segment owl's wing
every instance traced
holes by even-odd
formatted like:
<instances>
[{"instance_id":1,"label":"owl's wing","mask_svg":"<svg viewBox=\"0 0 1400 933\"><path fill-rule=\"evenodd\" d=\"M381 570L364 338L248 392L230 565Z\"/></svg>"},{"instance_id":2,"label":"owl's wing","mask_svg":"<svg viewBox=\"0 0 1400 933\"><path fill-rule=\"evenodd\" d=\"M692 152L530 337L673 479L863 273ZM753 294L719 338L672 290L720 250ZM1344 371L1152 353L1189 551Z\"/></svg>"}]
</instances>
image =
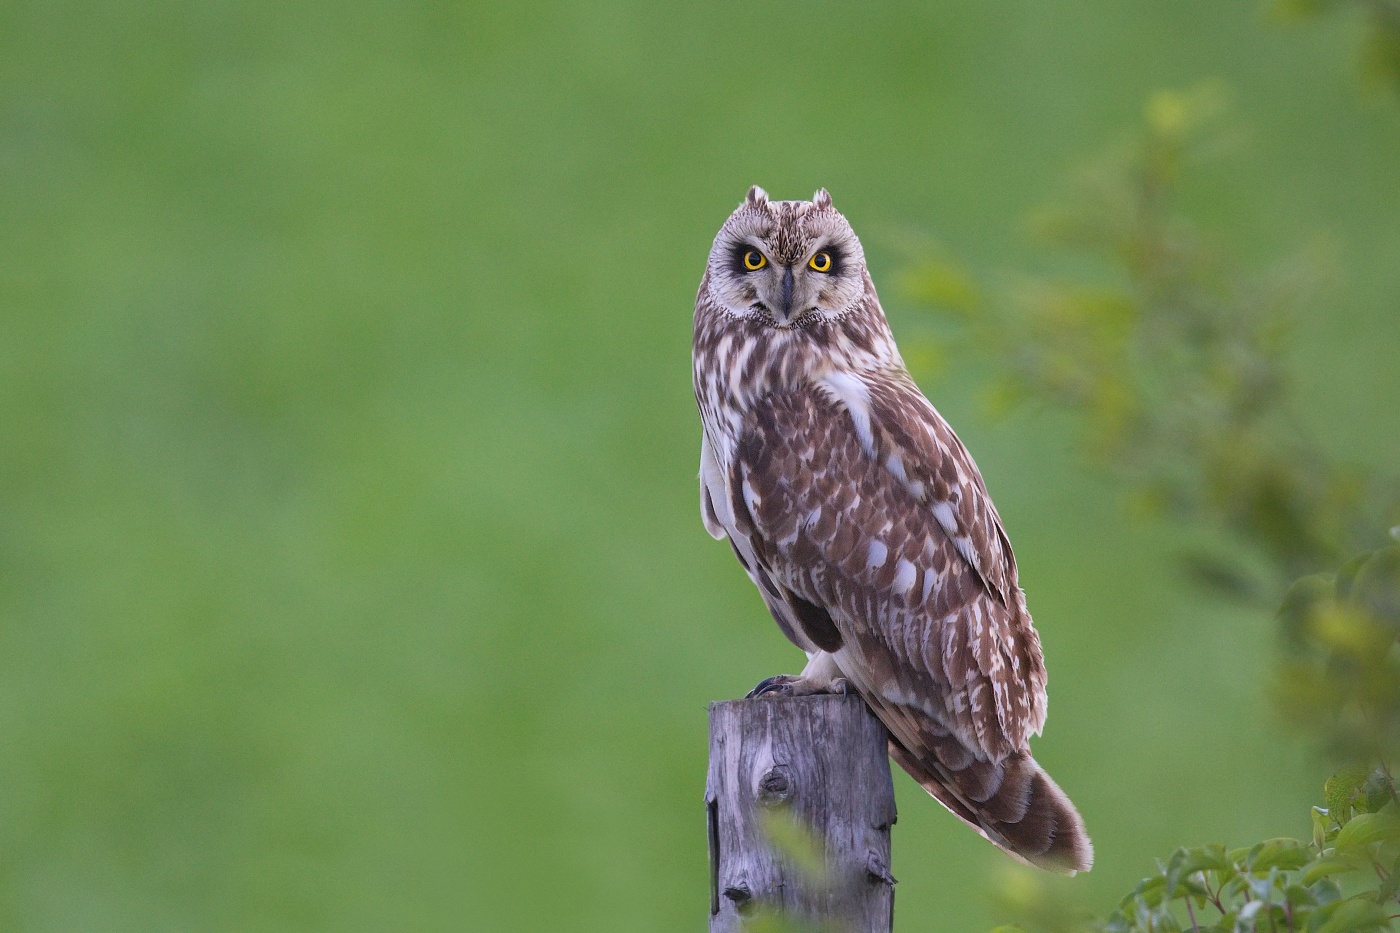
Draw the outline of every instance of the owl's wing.
<instances>
[{"instance_id":1,"label":"owl's wing","mask_svg":"<svg viewBox=\"0 0 1400 933\"><path fill-rule=\"evenodd\" d=\"M867 380L870 420L884 444L872 442L866 453L883 460L886 469L920 501L927 506L960 555L989 592L999 603L1009 607L1016 600L1017 574L1013 551L980 473L965 445L907 375L899 372Z\"/></svg>"},{"instance_id":2,"label":"owl's wing","mask_svg":"<svg viewBox=\"0 0 1400 933\"><path fill-rule=\"evenodd\" d=\"M968 756L994 764L1026 748L1027 739L1042 726L1045 714L1045 673L1039 642L1024 605L1010 548L975 465L956 436L906 376L873 381L830 377L822 385L768 397L754 414L739 443L730 479L731 511L765 570L793 599L799 619L814 613L830 618L840 635L836 661L911 754L934 753L934 745L947 745L938 755L955 763Z\"/></svg>"},{"instance_id":3,"label":"owl's wing","mask_svg":"<svg viewBox=\"0 0 1400 933\"><path fill-rule=\"evenodd\" d=\"M765 604L786 637L804 651L812 652L840 640L833 631L831 621L826 618L823 629L815 616L805 622L797 616L802 601L778 585L755 555L751 536L752 522L736 527L731 498L727 493L722 471L707 438L702 436L700 475L700 492L702 520L708 532L718 540L728 539L735 556L758 589ZM820 642L814 641L813 634L826 637Z\"/></svg>"},{"instance_id":4,"label":"owl's wing","mask_svg":"<svg viewBox=\"0 0 1400 933\"><path fill-rule=\"evenodd\" d=\"M828 377L820 386L768 396L752 414L740 439L727 483L733 527L746 542L761 583L786 602L782 619L791 618L808 641L833 655L837 665L889 729L894 759L947 808L1015 857L1051 870L1084 870L1092 866L1092 845L1073 803L1030 755L1026 741L1044 724L1046 679L1039 641L1025 607L1009 545L974 464L952 432L903 373L878 378Z\"/></svg>"}]
</instances>

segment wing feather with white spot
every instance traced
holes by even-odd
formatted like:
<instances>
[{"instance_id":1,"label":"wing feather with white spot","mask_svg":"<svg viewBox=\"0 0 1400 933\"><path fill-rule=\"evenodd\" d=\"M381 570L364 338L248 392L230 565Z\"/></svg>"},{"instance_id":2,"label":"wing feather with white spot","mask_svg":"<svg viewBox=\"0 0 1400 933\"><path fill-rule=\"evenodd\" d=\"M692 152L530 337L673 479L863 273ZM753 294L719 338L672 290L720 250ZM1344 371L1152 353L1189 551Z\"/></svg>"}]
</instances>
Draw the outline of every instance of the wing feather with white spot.
<instances>
[{"instance_id":1,"label":"wing feather with white spot","mask_svg":"<svg viewBox=\"0 0 1400 933\"><path fill-rule=\"evenodd\" d=\"M837 662L904 746L917 757L942 742L941 756L995 763L1023 749L1045 716L1045 672L1038 641L1016 580L1015 561L975 465L959 441L907 377L876 381L846 376L816 387L769 396L751 416L739 443L729 480L734 521L750 540L756 559L779 586L829 613L842 637Z\"/></svg>"},{"instance_id":2,"label":"wing feather with white spot","mask_svg":"<svg viewBox=\"0 0 1400 933\"><path fill-rule=\"evenodd\" d=\"M1008 605L1017 582L1014 554L983 480L971 456L953 430L903 371L868 378L869 419L879 426L884 444L880 452L887 470L932 510L934 517L993 596Z\"/></svg>"}]
</instances>

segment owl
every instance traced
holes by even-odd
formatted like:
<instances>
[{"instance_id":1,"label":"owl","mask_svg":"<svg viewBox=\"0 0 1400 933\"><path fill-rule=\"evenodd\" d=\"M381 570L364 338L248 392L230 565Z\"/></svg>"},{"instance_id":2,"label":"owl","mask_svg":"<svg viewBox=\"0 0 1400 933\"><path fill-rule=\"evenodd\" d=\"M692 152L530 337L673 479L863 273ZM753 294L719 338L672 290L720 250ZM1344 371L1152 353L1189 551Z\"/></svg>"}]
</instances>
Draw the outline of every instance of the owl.
<instances>
[{"instance_id":1,"label":"owl","mask_svg":"<svg viewBox=\"0 0 1400 933\"><path fill-rule=\"evenodd\" d=\"M901 359L852 228L822 189L809 201L772 201L756 186L717 232L700 286L694 312L693 382L701 419L700 496L703 525L715 539L726 539L782 631L809 658L801 674L772 676L749 695L856 692L887 727L891 757L947 809L1013 857L1042 868L1073 873L1092 865L1092 845L1076 807L1029 753L1029 737L1041 732L1046 715L1046 669L1004 528L970 453L910 377Z\"/></svg>"}]
</instances>

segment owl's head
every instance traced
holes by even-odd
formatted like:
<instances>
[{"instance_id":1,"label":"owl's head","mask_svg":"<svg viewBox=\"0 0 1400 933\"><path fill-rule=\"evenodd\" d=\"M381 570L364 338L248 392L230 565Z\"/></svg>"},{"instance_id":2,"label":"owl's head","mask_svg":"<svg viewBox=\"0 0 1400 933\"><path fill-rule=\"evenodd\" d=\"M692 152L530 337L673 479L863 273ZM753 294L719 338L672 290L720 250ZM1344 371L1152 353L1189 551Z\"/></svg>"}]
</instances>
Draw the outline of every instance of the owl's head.
<instances>
[{"instance_id":1,"label":"owl's head","mask_svg":"<svg viewBox=\"0 0 1400 933\"><path fill-rule=\"evenodd\" d=\"M865 260L862 247L846 219L833 207L826 189L817 190L811 201L770 201L766 192L755 185L719 230L708 261L709 297L736 316L749 317L769 326L785 328L802 326L824 318L836 318L851 308L863 297Z\"/></svg>"}]
</instances>

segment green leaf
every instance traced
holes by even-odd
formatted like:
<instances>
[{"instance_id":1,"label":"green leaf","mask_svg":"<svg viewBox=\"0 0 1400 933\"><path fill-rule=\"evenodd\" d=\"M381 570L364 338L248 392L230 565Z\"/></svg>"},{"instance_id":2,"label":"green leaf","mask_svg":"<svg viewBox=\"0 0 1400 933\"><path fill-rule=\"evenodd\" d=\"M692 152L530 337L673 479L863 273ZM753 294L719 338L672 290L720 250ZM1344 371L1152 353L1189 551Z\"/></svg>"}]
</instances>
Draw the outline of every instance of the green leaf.
<instances>
[{"instance_id":1,"label":"green leaf","mask_svg":"<svg viewBox=\"0 0 1400 933\"><path fill-rule=\"evenodd\" d=\"M1318 910L1309 926L1318 933L1350 933L1389 928L1388 914L1377 905L1368 901L1359 899L1351 899L1330 904Z\"/></svg>"},{"instance_id":2,"label":"green leaf","mask_svg":"<svg viewBox=\"0 0 1400 933\"><path fill-rule=\"evenodd\" d=\"M1381 768L1377 768L1370 776L1361 791L1360 797L1355 805L1359 810L1362 803L1366 812L1376 812L1395 799L1395 792L1392 780L1387 772Z\"/></svg>"},{"instance_id":3,"label":"green leaf","mask_svg":"<svg viewBox=\"0 0 1400 933\"><path fill-rule=\"evenodd\" d=\"M1357 571L1351 589L1350 597L1355 605L1379 621L1386 623L1393 629L1400 626L1400 546L1390 546L1376 551Z\"/></svg>"},{"instance_id":4,"label":"green leaf","mask_svg":"<svg viewBox=\"0 0 1400 933\"><path fill-rule=\"evenodd\" d=\"M1313 907L1318 906L1319 902L1316 896L1307 887L1302 884L1292 884L1287 886L1285 890L1285 899L1292 909L1296 910L1301 907Z\"/></svg>"},{"instance_id":5,"label":"green leaf","mask_svg":"<svg viewBox=\"0 0 1400 933\"><path fill-rule=\"evenodd\" d=\"M1311 886L1313 892L1321 904L1328 904L1342 900L1342 893L1338 884L1330 878L1324 878Z\"/></svg>"},{"instance_id":6,"label":"green leaf","mask_svg":"<svg viewBox=\"0 0 1400 933\"><path fill-rule=\"evenodd\" d=\"M1289 588L1276 614L1276 620L1281 634L1292 645L1299 647L1306 643L1311 620L1318 610L1332 601L1335 593L1333 581L1327 576L1319 574L1300 578Z\"/></svg>"},{"instance_id":7,"label":"green leaf","mask_svg":"<svg viewBox=\"0 0 1400 933\"><path fill-rule=\"evenodd\" d=\"M1338 852L1348 852L1363 848L1377 842L1392 842L1400 840L1400 818L1392 806L1375 813L1365 813L1354 816L1339 833L1334 844Z\"/></svg>"},{"instance_id":8,"label":"green leaf","mask_svg":"<svg viewBox=\"0 0 1400 933\"><path fill-rule=\"evenodd\" d=\"M1130 933L1133 927L1121 911L1115 911L1108 919L1104 925L1104 933Z\"/></svg>"},{"instance_id":9,"label":"green leaf","mask_svg":"<svg viewBox=\"0 0 1400 933\"><path fill-rule=\"evenodd\" d=\"M1383 657L1386 650L1395 639L1395 632L1361 608L1345 603L1319 605L1309 619L1309 635L1330 651L1354 659L1356 663L1372 663L1377 657Z\"/></svg>"},{"instance_id":10,"label":"green leaf","mask_svg":"<svg viewBox=\"0 0 1400 933\"><path fill-rule=\"evenodd\" d=\"M1165 895L1166 876L1162 875L1156 875L1145 879L1138 884L1134 893L1134 898L1141 903L1153 908L1161 903Z\"/></svg>"},{"instance_id":11,"label":"green leaf","mask_svg":"<svg viewBox=\"0 0 1400 933\"><path fill-rule=\"evenodd\" d=\"M1276 867L1283 870L1295 870L1307 864L1311 858L1311 851L1302 841L1289 838L1277 838L1264 841L1254 846L1249 852L1246 862L1251 872L1256 873L1265 872Z\"/></svg>"},{"instance_id":12,"label":"green leaf","mask_svg":"<svg viewBox=\"0 0 1400 933\"><path fill-rule=\"evenodd\" d=\"M1223 870L1231 867L1222 845L1214 844L1198 847L1177 849L1169 861L1165 878L1165 889L1175 894L1183 881L1196 872L1206 871Z\"/></svg>"},{"instance_id":13,"label":"green leaf","mask_svg":"<svg viewBox=\"0 0 1400 933\"><path fill-rule=\"evenodd\" d=\"M1302 884L1310 886L1324 878L1357 870L1362 866L1356 860L1341 856L1336 855L1320 858L1307 866L1300 879Z\"/></svg>"},{"instance_id":14,"label":"green leaf","mask_svg":"<svg viewBox=\"0 0 1400 933\"><path fill-rule=\"evenodd\" d=\"M1370 770L1365 765L1355 765L1341 770L1331 776L1326 782L1324 788L1324 799L1328 811L1339 823L1345 823L1347 811L1353 806L1353 800L1370 775Z\"/></svg>"},{"instance_id":15,"label":"green leaf","mask_svg":"<svg viewBox=\"0 0 1400 933\"><path fill-rule=\"evenodd\" d=\"M1334 586L1334 591L1337 598L1346 599L1350 597L1354 581L1362 566L1373 556L1369 552L1354 557L1343 564L1337 573Z\"/></svg>"}]
</instances>

